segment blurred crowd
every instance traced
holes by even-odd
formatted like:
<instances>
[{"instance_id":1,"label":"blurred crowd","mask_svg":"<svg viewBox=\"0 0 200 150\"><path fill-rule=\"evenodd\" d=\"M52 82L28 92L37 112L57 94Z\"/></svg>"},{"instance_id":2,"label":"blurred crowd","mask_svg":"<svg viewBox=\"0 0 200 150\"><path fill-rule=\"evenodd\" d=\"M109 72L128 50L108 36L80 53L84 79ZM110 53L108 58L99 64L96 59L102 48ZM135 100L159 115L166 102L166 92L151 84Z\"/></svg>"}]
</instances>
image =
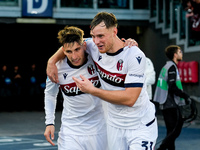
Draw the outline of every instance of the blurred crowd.
<instances>
[{"instance_id":1,"label":"blurred crowd","mask_svg":"<svg viewBox=\"0 0 200 150\"><path fill-rule=\"evenodd\" d=\"M23 68L19 66L21 65L16 65L10 66L5 64L1 66L0 77L0 99L1 103L0 107L0 111L4 111L29 110L33 109L36 110L43 109L43 96L45 85L46 76L45 71L42 72L38 70L38 69L35 63L33 63L27 68Z\"/></svg>"},{"instance_id":2,"label":"blurred crowd","mask_svg":"<svg viewBox=\"0 0 200 150\"><path fill-rule=\"evenodd\" d=\"M200 44L200 35L199 37L200 33L200 0L182 0L182 5L185 10L186 11L187 11L186 17L190 19L190 22L191 26L190 24L191 30L192 28L190 35L191 33L191 38L193 39L194 43L194 45Z\"/></svg>"}]
</instances>

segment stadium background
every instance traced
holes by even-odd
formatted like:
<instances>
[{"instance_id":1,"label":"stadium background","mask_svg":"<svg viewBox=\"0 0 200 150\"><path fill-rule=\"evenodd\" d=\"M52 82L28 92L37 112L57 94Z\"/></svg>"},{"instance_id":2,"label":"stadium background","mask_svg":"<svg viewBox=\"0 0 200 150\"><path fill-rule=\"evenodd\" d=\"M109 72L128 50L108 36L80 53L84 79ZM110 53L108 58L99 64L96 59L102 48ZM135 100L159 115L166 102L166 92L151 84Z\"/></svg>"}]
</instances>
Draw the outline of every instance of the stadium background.
<instances>
[{"instance_id":1,"label":"stadium background","mask_svg":"<svg viewBox=\"0 0 200 150\"><path fill-rule=\"evenodd\" d=\"M36 63L39 71L41 80L45 82L46 76L46 64L48 59L58 48L60 46L57 39L57 32L66 25L72 25L82 28L85 32L85 37L90 37L89 33L90 29L89 26L92 19L98 11L106 11L114 13L118 19L119 25L119 31L118 36L121 38L134 38L139 44L139 46L152 61L155 68L157 78L160 70L166 60L166 58L163 51L165 47L171 44L179 45L182 49L184 54L184 61L200 61L200 47L198 43L194 44L191 41L190 31L191 31L189 19L185 19L185 11L179 0L146 0L141 4L139 0L110 0L106 1L102 0L87 0L77 1L70 0L66 1L56 0L50 0L46 3L51 3L52 7L48 8L51 12L37 13L28 13L26 6L28 0L0 0L0 22L1 46L0 65L7 64L11 69L13 65L18 64L24 72L26 72L31 63ZM200 93L198 92L200 89L199 83L183 83L183 87L188 94L200 98ZM32 0L33 4L33 9L40 6L46 0ZM42 100L43 95L39 96ZM155 85L153 85L153 90L155 89Z\"/></svg>"}]
</instances>

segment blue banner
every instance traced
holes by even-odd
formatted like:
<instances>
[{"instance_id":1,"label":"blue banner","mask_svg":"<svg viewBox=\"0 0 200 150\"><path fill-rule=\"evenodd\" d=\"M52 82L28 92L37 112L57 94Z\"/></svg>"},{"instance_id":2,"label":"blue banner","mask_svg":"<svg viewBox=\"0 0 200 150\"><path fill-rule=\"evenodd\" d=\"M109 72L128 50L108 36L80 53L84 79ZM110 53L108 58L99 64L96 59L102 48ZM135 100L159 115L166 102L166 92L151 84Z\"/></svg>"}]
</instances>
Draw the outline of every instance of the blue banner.
<instances>
[{"instance_id":1,"label":"blue banner","mask_svg":"<svg viewBox=\"0 0 200 150\"><path fill-rule=\"evenodd\" d=\"M53 0L22 0L22 17L52 17L53 9Z\"/></svg>"}]
</instances>

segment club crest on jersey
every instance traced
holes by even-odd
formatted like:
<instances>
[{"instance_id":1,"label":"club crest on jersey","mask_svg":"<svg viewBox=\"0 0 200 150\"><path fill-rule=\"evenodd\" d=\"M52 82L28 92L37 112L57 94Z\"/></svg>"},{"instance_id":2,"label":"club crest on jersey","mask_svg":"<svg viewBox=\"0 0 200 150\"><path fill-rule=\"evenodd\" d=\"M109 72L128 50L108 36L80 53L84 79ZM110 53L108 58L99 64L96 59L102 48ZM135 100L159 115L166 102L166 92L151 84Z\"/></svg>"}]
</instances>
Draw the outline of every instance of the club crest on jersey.
<instances>
[{"instance_id":1,"label":"club crest on jersey","mask_svg":"<svg viewBox=\"0 0 200 150\"><path fill-rule=\"evenodd\" d=\"M120 71L122 70L123 66L123 60L121 58L117 63L117 70Z\"/></svg>"},{"instance_id":2,"label":"club crest on jersey","mask_svg":"<svg viewBox=\"0 0 200 150\"><path fill-rule=\"evenodd\" d=\"M135 58L137 59L137 60L139 64L140 64L140 63L142 59L143 58L139 56Z\"/></svg>"},{"instance_id":3,"label":"club crest on jersey","mask_svg":"<svg viewBox=\"0 0 200 150\"><path fill-rule=\"evenodd\" d=\"M87 68L90 75L92 75L96 72L95 71L94 67L91 63Z\"/></svg>"},{"instance_id":4,"label":"club crest on jersey","mask_svg":"<svg viewBox=\"0 0 200 150\"><path fill-rule=\"evenodd\" d=\"M68 74L66 73L63 74L64 79L66 79L66 78Z\"/></svg>"}]
</instances>

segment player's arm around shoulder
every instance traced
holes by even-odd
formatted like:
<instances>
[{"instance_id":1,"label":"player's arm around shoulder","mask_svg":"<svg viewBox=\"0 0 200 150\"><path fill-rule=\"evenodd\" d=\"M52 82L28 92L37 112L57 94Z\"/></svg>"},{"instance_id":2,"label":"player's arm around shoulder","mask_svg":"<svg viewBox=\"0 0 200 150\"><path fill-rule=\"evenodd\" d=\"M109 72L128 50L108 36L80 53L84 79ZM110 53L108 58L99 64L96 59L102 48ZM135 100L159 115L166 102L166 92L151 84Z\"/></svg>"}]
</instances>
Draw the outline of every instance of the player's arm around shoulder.
<instances>
[{"instance_id":1,"label":"player's arm around shoulder","mask_svg":"<svg viewBox=\"0 0 200 150\"><path fill-rule=\"evenodd\" d=\"M60 82L58 80L58 71L56 65L56 63L60 60L64 59L65 57L65 56L62 49L63 49L63 46L61 46L49 59L47 63L47 65L46 72L48 76L51 81L56 83Z\"/></svg>"},{"instance_id":2,"label":"player's arm around shoulder","mask_svg":"<svg viewBox=\"0 0 200 150\"><path fill-rule=\"evenodd\" d=\"M86 53L89 53L87 54L92 55L93 51L97 51L99 49L97 49L95 44L92 39L93 38L86 38L87 39L84 39L85 44L86 42Z\"/></svg>"}]
</instances>

